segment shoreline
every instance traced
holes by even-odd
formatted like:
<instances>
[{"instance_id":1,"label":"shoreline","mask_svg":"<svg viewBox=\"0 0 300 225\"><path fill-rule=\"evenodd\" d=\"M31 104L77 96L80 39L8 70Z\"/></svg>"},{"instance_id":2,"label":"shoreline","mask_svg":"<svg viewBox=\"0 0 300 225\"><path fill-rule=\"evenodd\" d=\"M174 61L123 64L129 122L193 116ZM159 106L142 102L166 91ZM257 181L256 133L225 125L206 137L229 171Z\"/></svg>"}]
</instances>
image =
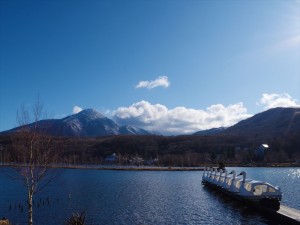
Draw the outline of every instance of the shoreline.
<instances>
[{"instance_id":1,"label":"shoreline","mask_svg":"<svg viewBox=\"0 0 300 225\"><path fill-rule=\"evenodd\" d=\"M73 169L85 169L104 170L111 170L130 171L203 171L204 169L204 167L168 167L148 166L106 166L96 167L98 166L93 167L87 166L69 166L65 167L58 167L56 168Z\"/></svg>"},{"instance_id":2,"label":"shoreline","mask_svg":"<svg viewBox=\"0 0 300 225\"><path fill-rule=\"evenodd\" d=\"M194 167L178 167L172 166L167 167L163 166L128 166L108 165L53 165L55 166L51 166L51 168L56 169L79 169L100 170L113 170L134 171L203 171L205 167L204 166ZM4 165L2 164L0 167L17 167L14 165L8 164Z\"/></svg>"},{"instance_id":3,"label":"shoreline","mask_svg":"<svg viewBox=\"0 0 300 225\"><path fill-rule=\"evenodd\" d=\"M206 164L208 165L204 165L195 167L190 167L168 166L132 166L110 165L57 165L51 166L51 168L58 169L79 169L100 170L109 170L130 171L203 171L205 167L218 167L218 164ZM229 164L225 166L228 167L266 167L264 168L271 167L279 167L277 168L283 167L281 168L288 167L300 167L299 163L295 164L287 163L282 164L278 164L272 163L274 164L263 164L257 165L249 164L245 165ZM0 164L0 168L3 167L16 167L15 165L11 164Z\"/></svg>"}]
</instances>

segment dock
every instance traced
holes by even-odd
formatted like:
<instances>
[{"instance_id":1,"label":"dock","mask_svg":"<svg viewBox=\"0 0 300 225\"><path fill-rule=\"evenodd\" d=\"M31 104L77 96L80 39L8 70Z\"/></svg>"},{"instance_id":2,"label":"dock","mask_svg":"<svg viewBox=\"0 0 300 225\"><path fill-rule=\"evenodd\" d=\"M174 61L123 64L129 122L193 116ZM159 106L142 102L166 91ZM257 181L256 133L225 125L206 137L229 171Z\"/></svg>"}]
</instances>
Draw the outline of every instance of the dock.
<instances>
[{"instance_id":1,"label":"dock","mask_svg":"<svg viewBox=\"0 0 300 225\"><path fill-rule=\"evenodd\" d=\"M275 213L277 213L277 218L278 218L280 222L284 223L293 224L298 224L300 225L300 210L288 207L289 206L281 205L279 210Z\"/></svg>"},{"instance_id":2,"label":"dock","mask_svg":"<svg viewBox=\"0 0 300 225\"><path fill-rule=\"evenodd\" d=\"M281 204L280 207L281 208L277 211L272 210L267 208L258 206L258 205L253 204L248 204L248 206L255 210L257 212L275 222L276 222L276 224L284 225L288 224L289 225L300 225L300 210L286 206Z\"/></svg>"}]
</instances>

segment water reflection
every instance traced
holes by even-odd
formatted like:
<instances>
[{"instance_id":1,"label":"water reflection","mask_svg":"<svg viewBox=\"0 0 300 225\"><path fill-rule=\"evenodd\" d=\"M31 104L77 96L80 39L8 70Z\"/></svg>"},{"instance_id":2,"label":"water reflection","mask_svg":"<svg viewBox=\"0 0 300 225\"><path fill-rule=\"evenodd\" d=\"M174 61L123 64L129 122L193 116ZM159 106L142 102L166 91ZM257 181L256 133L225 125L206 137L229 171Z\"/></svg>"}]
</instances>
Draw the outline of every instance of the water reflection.
<instances>
[{"instance_id":1,"label":"water reflection","mask_svg":"<svg viewBox=\"0 0 300 225\"><path fill-rule=\"evenodd\" d=\"M294 179L299 178L300 178L300 169L289 169L288 174L288 176Z\"/></svg>"}]
</instances>

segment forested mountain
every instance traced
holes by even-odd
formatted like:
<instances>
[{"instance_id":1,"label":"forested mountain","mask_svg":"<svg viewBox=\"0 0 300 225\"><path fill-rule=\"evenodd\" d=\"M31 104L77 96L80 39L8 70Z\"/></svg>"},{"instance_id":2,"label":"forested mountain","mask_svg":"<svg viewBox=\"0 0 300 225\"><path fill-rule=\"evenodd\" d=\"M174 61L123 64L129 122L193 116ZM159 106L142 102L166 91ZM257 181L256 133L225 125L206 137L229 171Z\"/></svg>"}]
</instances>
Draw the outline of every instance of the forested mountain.
<instances>
[{"instance_id":1,"label":"forested mountain","mask_svg":"<svg viewBox=\"0 0 300 225\"><path fill-rule=\"evenodd\" d=\"M226 128L222 127L199 131L193 134L196 135L229 135L241 137L241 136L246 137L253 139L257 139L264 140L270 138L282 137L289 135L300 135L300 108L273 108L255 115L236 124L230 127Z\"/></svg>"},{"instance_id":2,"label":"forested mountain","mask_svg":"<svg viewBox=\"0 0 300 225\"><path fill-rule=\"evenodd\" d=\"M226 128L225 127L222 127L218 128L213 128L206 130L199 131L193 134L196 135L214 135L222 133L225 129L226 131Z\"/></svg>"},{"instance_id":3,"label":"forested mountain","mask_svg":"<svg viewBox=\"0 0 300 225\"><path fill-rule=\"evenodd\" d=\"M245 136L249 138L260 139L275 138L287 136L300 135L300 108L274 108L255 115L252 117L242 121L233 126L230 127L219 133L222 134L238 136Z\"/></svg>"}]
</instances>

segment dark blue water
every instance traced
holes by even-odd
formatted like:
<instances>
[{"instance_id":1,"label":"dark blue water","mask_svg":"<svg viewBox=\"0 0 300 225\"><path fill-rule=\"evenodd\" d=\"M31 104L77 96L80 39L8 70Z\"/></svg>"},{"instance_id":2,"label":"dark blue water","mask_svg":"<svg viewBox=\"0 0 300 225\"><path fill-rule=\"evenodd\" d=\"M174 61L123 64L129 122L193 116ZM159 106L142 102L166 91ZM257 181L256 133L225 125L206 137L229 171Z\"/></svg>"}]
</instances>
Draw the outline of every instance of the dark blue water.
<instances>
[{"instance_id":1,"label":"dark blue water","mask_svg":"<svg viewBox=\"0 0 300 225\"><path fill-rule=\"evenodd\" d=\"M254 212L228 198L202 186L201 183L202 171L112 171L90 170L66 170L49 186L42 192L35 195L34 214L34 221L36 225L44 225L63 224L71 213L85 211L87 224L119 224L130 225L183 224L266 224L273 223L268 219ZM235 168L237 172L245 170L252 179L265 180L272 184L280 186L284 194L282 203L300 210L300 169L296 168ZM15 224L26 224L27 217L25 200L26 196L22 182L9 178L0 167L0 217L6 216Z\"/></svg>"}]
</instances>

